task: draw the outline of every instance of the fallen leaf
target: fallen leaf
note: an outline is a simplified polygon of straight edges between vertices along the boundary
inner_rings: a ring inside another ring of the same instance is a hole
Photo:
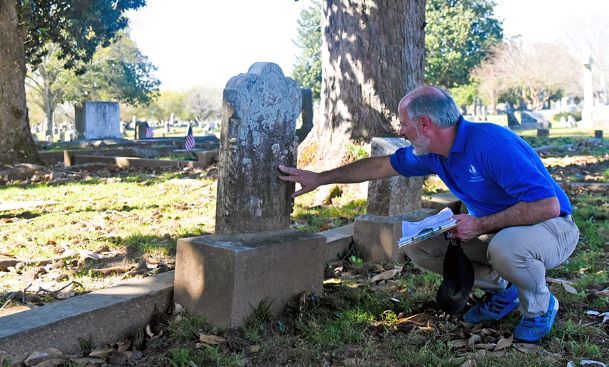
[[[503,350],[510,347],[512,345],[513,341],[513,335],[512,336],[511,334],[509,338],[502,337],[497,343],[495,347],[494,351],[498,351]]]
[[[514,343],[513,346],[518,350],[524,353],[530,354],[542,352],[543,348],[540,346],[536,344],[524,343]]]
[[[473,347],[474,345],[482,340],[482,338],[480,335],[476,334],[472,334],[468,340],[468,344],[466,344],[470,347]]]
[[[563,284],[574,285],[574,282],[566,280],[567,279],[546,277],[546,282],[556,284]]]
[[[91,270],[92,273],[102,275],[119,274],[123,274],[128,272],[131,268],[131,266],[113,266],[113,267],[94,269]]]
[[[487,343],[483,344],[475,344],[474,347],[476,349],[481,349],[488,350],[490,351],[495,349],[496,345],[495,343]]]
[[[402,318],[398,320],[398,324],[402,324],[409,323],[414,324],[418,326],[421,326],[426,325],[430,318],[430,315],[429,315],[425,313],[418,313],[420,314],[415,314],[405,318]]]
[[[468,344],[468,339],[456,339],[448,341],[448,345],[450,347],[457,348],[461,348],[467,346]]]
[[[401,269],[392,269],[383,272],[371,278],[370,282],[378,282],[384,280],[389,280],[395,278],[401,271]]]
[[[103,359],[107,359],[109,353],[113,351],[114,351],[114,349],[105,347],[99,347],[101,348],[97,348],[90,353],[89,352],[89,357],[95,357]]]
[[[491,336],[496,335],[499,333],[495,330],[490,328],[484,328],[480,330],[480,334],[483,336]]]
[[[606,288],[606,289],[593,293],[598,296],[605,296],[609,297],[609,288]]]
[[[582,366],[601,367],[606,367],[608,366],[604,363],[599,361],[591,360],[580,360],[580,365]]]
[[[54,367],[65,366],[68,359],[64,356],[54,356],[52,357],[34,365],[36,367]]]
[[[571,294],[576,294],[578,293],[576,289],[571,285],[564,282],[562,285],[566,292],[570,293]]]
[[[82,250],[78,252],[81,259],[90,259],[97,260],[101,259],[101,256],[98,254],[92,251],[88,250]]]
[[[260,351],[261,349],[262,348],[258,345],[253,345],[248,347],[248,353],[256,353]]]
[[[214,335],[203,334],[199,334],[199,340],[204,343],[206,344],[213,345],[217,345],[226,342],[226,339],[222,337]]]
[[[459,367],[477,367],[477,364],[475,360],[471,360],[471,359],[466,361]]]
[[[56,357],[63,356],[63,352],[57,349],[53,348],[44,348],[44,349],[37,351],[32,352],[25,360],[24,363],[27,366],[33,366],[43,362],[43,361],[55,358]]]
[[[337,278],[328,278],[330,279],[326,279],[323,281],[323,285],[339,285],[342,283],[341,279]]]

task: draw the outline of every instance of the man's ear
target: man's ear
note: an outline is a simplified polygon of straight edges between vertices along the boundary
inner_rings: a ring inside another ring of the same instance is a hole
[[[420,129],[424,129],[425,130],[431,127],[431,121],[429,117],[424,115],[422,116],[420,116],[418,120],[418,124]]]

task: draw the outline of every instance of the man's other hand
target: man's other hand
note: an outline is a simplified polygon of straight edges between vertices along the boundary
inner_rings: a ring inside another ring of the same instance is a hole
[[[451,217],[456,220],[457,225],[454,229],[449,232],[452,237],[461,239],[463,241],[467,241],[476,238],[482,234],[483,234],[479,227],[479,219],[473,216],[465,214],[459,214]]]
[[[281,180],[300,183],[301,189],[297,191],[292,194],[292,198],[299,196],[308,192],[312,191],[321,185],[320,179],[320,175],[318,173],[310,171],[298,169],[293,167],[288,167],[284,165],[279,165],[278,167],[280,171],[287,175],[279,176]]]

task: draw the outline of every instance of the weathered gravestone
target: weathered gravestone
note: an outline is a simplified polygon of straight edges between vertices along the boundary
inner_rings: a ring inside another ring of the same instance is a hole
[[[549,137],[550,133],[550,130],[545,128],[538,128],[537,131],[537,137],[541,138],[545,138]]]
[[[424,177],[413,177],[395,176],[390,178],[371,181],[368,187],[368,198],[367,215],[357,217],[354,224],[354,242],[356,251],[369,261],[397,260],[404,253],[398,249],[396,242],[401,236],[401,224],[404,214],[417,211],[423,218],[434,211],[421,210],[421,196]],[[384,138],[376,137],[371,140],[371,156],[380,156],[393,154],[398,148],[409,146],[411,144],[402,138]]]
[[[120,111],[118,102],[87,102],[81,107],[75,107],[75,125],[79,138],[90,140],[96,139],[113,138],[123,138],[120,129]]]
[[[367,213],[375,215],[392,215],[405,213],[409,211],[421,209],[421,195],[424,177],[415,177],[395,176],[390,178],[371,181],[368,187],[368,198]],[[410,146],[409,142],[402,138],[387,138],[376,137],[371,140],[371,156],[380,156],[389,155],[395,152],[398,148]]]
[[[287,302],[303,292],[321,293],[325,253],[325,237],[299,232],[289,228],[294,186],[278,179],[278,164],[293,166],[296,162],[295,123],[301,108],[300,92],[295,82],[284,76],[278,65],[270,63],[255,63],[247,73],[233,77],[224,89],[215,235],[183,239],[179,239],[176,260],[175,301],[219,327],[238,327],[263,300],[270,300],[272,312],[279,312]]]
[[[516,129],[520,126],[520,122],[519,121],[515,115],[513,111],[509,111],[505,113],[507,114],[508,127],[512,129]]]
[[[146,138],[146,132],[149,127],[147,121],[137,121],[135,124],[134,139],[137,140],[141,140]]]

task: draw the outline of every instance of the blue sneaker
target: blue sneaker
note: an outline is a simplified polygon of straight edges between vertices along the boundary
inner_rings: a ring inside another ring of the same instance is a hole
[[[519,324],[516,327],[514,331],[514,337],[520,340],[530,342],[534,342],[538,341],[549,334],[556,317],[559,306],[559,302],[551,292],[548,310],[545,314],[531,318],[523,317]]]
[[[496,321],[505,317],[519,305],[517,286],[513,285],[504,290],[487,294],[485,301],[481,304],[476,305],[465,313],[463,316],[464,321],[469,323],[476,324],[486,321]]]

